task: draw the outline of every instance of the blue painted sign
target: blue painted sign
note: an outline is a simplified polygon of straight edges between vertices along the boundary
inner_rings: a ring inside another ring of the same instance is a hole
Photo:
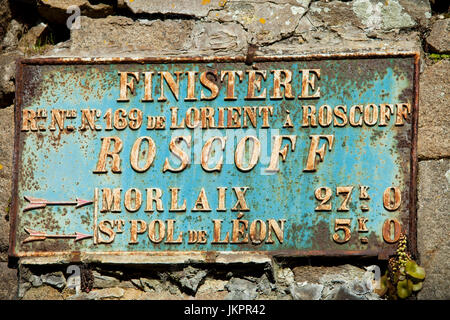
[[[392,249],[402,233],[413,232],[410,221],[413,214],[415,162],[410,156],[415,149],[414,129],[416,120],[415,78],[417,66],[417,54],[398,55],[289,57],[261,57],[251,67],[239,58],[222,58],[122,60],[31,59],[21,61],[18,73],[18,95],[16,109],[16,166],[12,215],[11,255],[18,257],[65,257],[78,252],[84,257],[100,257],[105,260],[126,256],[131,261],[149,262],[186,256],[207,261],[242,259],[249,256],[298,255],[379,255]]]

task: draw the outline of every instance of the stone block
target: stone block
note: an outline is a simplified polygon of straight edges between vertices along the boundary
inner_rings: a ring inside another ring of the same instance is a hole
[[[362,279],[366,271],[365,270],[349,264],[338,266],[301,266],[293,268],[294,278],[296,282],[303,282],[307,281],[311,283],[319,283],[324,284],[328,282],[337,282],[341,283],[349,281],[353,281],[355,279]]]
[[[208,18],[213,21],[233,23],[238,22],[251,36],[250,42],[262,45],[273,43],[289,36],[293,34],[300,20],[307,10],[308,1],[299,2],[289,1],[270,2],[236,1],[231,1],[221,10],[210,11]]]
[[[14,106],[10,106],[6,108],[0,108],[0,125],[3,127],[0,131],[0,208],[0,261],[7,261],[7,253],[9,245],[9,236],[10,224],[9,220],[11,195],[12,180],[12,160],[14,145],[13,133],[14,125]]]
[[[420,257],[420,265],[425,268],[426,276],[422,289],[418,294],[418,299],[435,299],[450,300],[450,242],[449,238],[450,230],[449,210],[450,206],[450,159],[423,161],[419,162],[418,199],[417,219],[418,249]]]
[[[66,285],[66,280],[63,273],[61,271],[57,272],[46,274],[41,275],[41,279],[44,284],[47,284],[59,290],[62,290]]]
[[[0,54],[0,108],[4,107],[9,106],[14,103],[15,81],[15,72],[16,60],[23,55],[16,51]]]
[[[348,4],[351,5],[353,11],[367,30],[381,29],[386,31],[396,29],[410,28],[416,26],[417,24],[411,16],[405,9],[409,1],[400,2],[396,0],[385,1],[381,0],[355,0]]]
[[[208,55],[228,55],[245,54],[246,52],[249,39],[249,35],[240,24],[232,22],[228,23],[207,22],[203,23],[196,23],[190,36],[188,37],[192,39],[192,46],[191,51],[193,54]]]
[[[4,33],[2,37],[0,37],[1,42],[0,40],[1,45],[0,48],[4,51],[8,51],[14,49],[18,46],[19,40],[22,36],[25,30],[25,26],[21,23],[18,21],[14,19],[13,19],[8,23],[10,24],[5,24],[3,32]]]
[[[302,283],[296,283],[291,284],[290,291],[292,296],[294,300],[320,300],[324,286],[319,284],[312,284],[310,283],[304,282]]]
[[[426,39],[426,43],[433,52],[442,53],[446,53],[446,54],[450,53],[450,18],[446,18],[448,19],[437,20],[433,23],[430,34]]]
[[[420,77],[419,109],[418,144],[418,155],[419,159],[433,159],[446,157],[450,157],[450,118],[446,112],[450,107],[450,83],[447,78],[450,73],[450,60],[442,60],[434,64],[426,67]]]
[[[187,20],[139,20],[135,21],[131,18],[116,16],[110,16],[106,18],[93,19],[82,16],[80,24],[80,29],[75,29],[71,30],[71,44],[70,48],[73,53],[84,56],[95,56],[113,54],[130,51],[144,51],[158,53],[158,55],[163,55],[169,53],[177,53],[184,52],[191,48],[192,44],[191,33],[195,22]]]
[[[129,1],[119,0],[120,6],[127,8],[134,14],[152,14],[175,15],[182,15],[195,17],[199,18],[207,16],[210,11],[215,10],[219,10],[225,6],[227,2],[226,0],[203,0],[199,1],[185,0],[170,1],[162,0],[154,0],[150,1],[146,0],[139,0]]]
[[[33,287],[27,290],[22,299],[23,300],[63,300],[63,295],[56,289],[50,286],[41,286],[39,287]]]
[[[203,281],[207,274],[205,270],[195,268],[191,266],[188,266],[181,271],[171,273],[170,276],[171,279],[180,284],[181,287],[191,293],[195,293],[197,290],[199,285]]]
[[[229,292],[225,299],[228,300],[254,300],[258,296],[257,289],[257,285],[250,281],[244,279],[238,278],[231,278],[226,287]]]
[[[18,286],[17,269],[9,269],[6,262],[0,262],[0,300],[13,300],[17,299],[18,290]]]

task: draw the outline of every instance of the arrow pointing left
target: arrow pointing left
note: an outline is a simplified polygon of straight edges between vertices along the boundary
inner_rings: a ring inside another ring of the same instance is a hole
[[[91,235],[89,235],[78,232],[75,232],[75,234],[58,234],[54,235],[43,233],[45,232],[37,231],[27,228],[25,228],[25,230],[30,236],[23,240],[23,243],[31,242],[34,241],[45,240],[49,238],[74,238],[74,241],[78,241],[89,238],[94,237]]]
[[[94,203],[93,202],[92,200],[87,200],[76,198],[76,201],[49,201],[45,199],[31,197],[29,196],[24,196],[25,200],[26,200],[30,203],[23,209],[24,212],[27,211],[35,209],[44,208],[48,205],[74,205],[76,209],[77,208],[90,204]]]

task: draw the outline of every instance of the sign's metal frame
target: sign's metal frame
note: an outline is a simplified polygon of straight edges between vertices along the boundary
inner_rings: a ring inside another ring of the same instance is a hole
[[[225,263],[240,262],[267,263],[274,257],[281,257],[285,256],[294,257],[317,257],[324,256],[331,257],[354,256],[378,257],[378,259],[386,259],[395,252],[393,247],[386,251],[374,250],[337,250],[332,252],[319,250],[294,250],[269,252],[265,251],[230,252],[214,251],[150,252],[82,252],[78,251],[44,252],[33,252],[19,253],[15,251],[16,240],[14,232],[16,228],[16,218],[18,214],[18,202],[17,198],[20,156],[20,129],[22,105],[24,90],[23,68],[27,65],[70,65],[121,64],[169,63],[230,62],[248,63],[245,56],[233,57],[226,56],[224,57],[158,57],[136,58],[99,58],[47,57],[18,59],[16,68],[15,117],[12,195],[10,215],[10,231],[9,256],[12,261],[19,259],[26,264],[55,263],[68,263],[84,261],[98,261],[110,263],[159,263],[168,264],[172,263],[203,262]],[[334,60],[357,58],[359,59],[409,57],[414,58],[413,101],[412,108],[411,139],[409,202],[409,228],[408,239],[409,251],[417,257],[417,214],[416,210],[417,194],[417,140],[418,118],[419,72],[420,53],[413,51],[405,52],[382,52],[322,54],[287,56],[255,56],[252,62],[256,63],[260,62]]]

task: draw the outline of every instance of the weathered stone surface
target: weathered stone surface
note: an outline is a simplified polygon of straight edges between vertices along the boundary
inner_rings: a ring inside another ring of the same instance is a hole
[[[444,53],[450,53],[450,18],[446,18],[448,19],[437,20],[433,23],[430,35],[426,38],[426,42],[429,47],[433,52]]]
[[[196,296],[195,294],[195,299],[198,300],[225,300],[228,294],[228,292],[226,291],[211,291],[209,292],[205,292],[201,293],[197,292]]]
[[[144,287],[141,282],[140,279],[131,279],[130,282],[136,287],[141,290],[144,290]]]
[[[71,30],[71,50],[76,52],[82,55],[84,50],[91,56],[113,51],[117,52],[139,50],[146,50],[156,52],[163,54],[170,52],[182,52],[187,50],[191,47],[192,42],[189,36],[195,22],[186,20],[169,20],[165,21],[157,20],[142,20],[134,21],[130,18],[115,16],[99,19],[93,19],[83,16],[81,19],[81,28]]]
[[[207,272],[205,270],[197,269],[191,266],[188,266],[182,270],[184,271],[170,273],[170,276],[173,280],[180,284],[182,288],[187,289],[187,291],[191,292],[195,294],[199,285],[206,276]]]
[[[57,272],[41,275],[41,278],[42,282],[60,290],[62,290],[66,285],[66,280],[63,273],[59,271],[60,272]]]
[[[303,295],[308,296],[311,292],[315,292],[307,286],[304,291],[299,287],[299,283],[311,285],[315,283],[321,286],[321,299],[342,300],[354,299],[361,300],[377,300],[381,298],[373,292],[373,283],[372,285],[373,274],[365,270],[349,264],[338,266],[306,266],[296,267],[293,269],[296,283],[290,287],[293,298],[297,299]],[[314,289],[318,291],[318,286]],[[315,296],[317,297],[317,292]]]
[[[142,287],[145,292],[158,292],[163,291],[164,287],[162,284],[160,280],[153,279],[141,278],[140,281]]]
[[[249,43],[274,43],[271,45],[259,46],[256,54],[283,54],[314,53],[340,51],[378,51],[399,49],[404,50],[420,50],[420,41],[416,33],[394,33],[390,35],[376,30],[375,38],[368,40],[363,25],[349,7],[349,3],[340,2],[334,6],[342,9],[342,14],[330,14],[336,11],[325,7],[314,19],[311,9],[308,16],[299,17],[296,27],[291,30],[292,23],[283,26],[283,31],[270,27],[274,34],[266,36],[264,32],[260,33],[263,42],[258,42],[258,29],[250,28],[237,18],[234,21],[232,11],[224,9],[216,12],[219,16],[210,17],[213,22],[203,21],[169,19],[165,20],[150,20],[142,19],[134,20],[124,17],[115,16],[99,19],[81,18],[81,29],[71,31],[70,51],[59,47],[46,55],[71,56],[115,56],[119,55],[146,56],[246,55]],[[247,6],[259,4],[239,1],[234,5]],[[291,3],[282,3],[278,6],[293,7]],[[319,27],[328,23],[331,28]],[[239,11],[235,14],[244,15],[244,11]],[[252,21],[261,25],[268,25],[257,21]],[[319,5],[313,2],[311,8]],[[348,16],[341,16],[345,11]],[[284,13],[289,18],[292,14]],[[212,10],[208,18],[215,12]],[[378,37],[387,38],[382,41]]]
[[[368,38],[365,32],[359,28],[349,24],[346,24],[342,26],[337,26],[331,27],[331,30],[335,31],[341,38],[345,40],[356,41],[364,41],[368,40]]]
[[[225,287],[227,283],[227,281],[223,280],[213,279],[209,279],[207,278],[199,287],[197,291],[196,297],[198,298],[199,295],[203,295],[206,296],[210,293],[215,292],[226,291]]]
[[[224,55],[243,54],[247,52],[248,34],[239,23],[196,22],[191,20],[152,20],[140,19],[135,21],[129,18],[116,16],[112,16],[102,19],[81,18],[81,28],[71,30],[70,51],[58,50],[48,54],[68,56],[72,55],[81,56],[117,55],[131,52],[133,56],[139,55],[144,56],[203,55]]]
[[[182,296],[183,294],[178,286],[174,284],[169,281],[165,281],[163,284],[164,288],[164,291],[167,291],[171,294],[175,296]]]
[[[414,6],[421,9],[420,14],[425,20],[425,12],[431,12],[426,0],[417,2],[406,0],[399,2],[396,0],[387,2],[376,0],[355,0],[350,2],[336,1],[327,2],[321,1],[313,2],[310,6],[308,13],[301,20],[296,30],[296,34],[301,34],[304,40],[308,43],[315,39],[320,38],[327,40],[334,37],[330,30],[337,34],[342,40],[357,41],[367,41],[371,38],[381,38],[387,36],[383,34],[391,30],[411,27],[415,25],[415,21],[409,14],[407,8]],[[413,10],[417,16],[418,12]]]
[[[419,162],[418,197],[417,223],[418,247],[420,258],[420,265],[425,268],[426,276],[422,289],[418,294],[418,299],[441,299],[446,300],[450,299],[450,278],[449,274],[450,266],[450,240],[448,236],[450,232],[449,210],[450,206],[450,159],[423,161]]]
[[[129,288],[133,288],[134,286],[132,282],[126,281],[122,281],[114,277],[101,274],[97,271],[93,271],[94,281],[93,287],[96,288],[109,288],[114,287]]]
[[[0,43],[6,34],[7,30],[7,29],[11,19],[11,12],[9,4],[9,0],[0,0]]]
[[[263,276],[256,281],[257,287],[257,291],[261,293],[261,294],[270,295],[275,288],[275,284],[271,282],[270,281],[265,273]]]
[[[242,1],[231,1],[226,3],[223,10],[211,11],[208,17],[211,20],[222,22],[239,22],[251,36],[251,42],[261,44],[267,44],[280,40],[293,34],[301,18],[306,11],[309,1],[293,2],[295,1],[285,2],[264,2]]]
[[[16,48],[19,42],[19,40],[23,34],[25,30],[25,26],[21,23],[14,19],[12,19],[9,24],[6,28],[4,35],[1,42],[1,49],[5,51],[11,50]]]
[[[367,300],[365,296],[363,295],[359,295],[355,294],[346,286],[338,286],[330,291],[324,298],[324,300]]]
[[[355,279],[351,281],[347,281],[342,283],[325,284],[326,288],[323,292],[322,299],[345,300],[381,300],[380,296],[373,291],[374,287],[372,281],[365,278],[361,279]]]
[[[419,159],[434,159],[450,156],[450,118],[445,114],[444,110],[448,110],[450,106],[450,83],[447,78],[450,72],[450,60],[442,60],[432,65],[425,67],[424,71],[420,76],[419,109],[418,144],[418,155]]]
[[[423,25],[428,25],[432,14],[431,8],[429,0],[399,0],[399,3],[403,8],[418,24]]]
[[[173,294],[169,292],[145,292],[137,299],[140,300],[184,300],[190,298],[190,297],[184,294]]]
[[[371,292],[372,286],[371,284],[363,280],[356,279],[348,283],[348,286],[351,291],[352,292],[358,295],[364,295]]]
[[[42,285],[43,283],[43,282],[40,276],[35,275],[31,275],[30,279],[29,280],[29,281],[32,285],[34,287],[38,287]]]
[[[303,30],[309,28],[307,23],[302,27],[297,28],[294,36],[277,42],[271,45],[258,48],[257,54],[261,55],[265,54],[270,55],[289,55],[308,54],[358,53],[380,52],[387,51],[391,52],[400,51],[420,51],[421,45],[420,38],[418,33],[386,33],[379,31],[371,31],[364,34],[359,31],[359,28],[345,26],[339,26],[333,27],[334,31],[330,29],[319,28],[315,28],[311,26],[311,30]],[[347,35],[345,31],[346,28],[351,31]],[[361,41],[366,35],[368,39],[365,41]],[[308,21],[306,15],[304,21]],[[302,26],[302,20],[298,26]]]
[[[143,294],[146,294],[142,291],[137,289],[132,288],[128,288],[124,290],[124,293],[122,297],[121,296],[121,300],[136,300],[140,299]]]
[[[38,287],[33,287],[28,290],[27,290],[22,299],[23,300],[63,300],[63,295],[56,289],[49,286],[42,286]]]
[[[74,14],[80,14],[87,17],[98,18],[106,17],[113,13],[113,7],[111,4],[103,3],[98,3],[94,4],[87,0],[38,0],[37,5],[38,11],[40,15],[50,22],[61,24],[66,24],[68,18]],[[67,13],[68,7],[73,8]],[[80,11],[76,11],[75,7],[78,7]]]
[[[319,1],[311,3],[307,19],[313,27],[317,28],[321,27],[326,28],[344,26],[352,26],[358,28],[363,28],[366,26],[364,24],[357,15],[352,8],[353,2],[334,1],[330,2]],[[307,22],[302,19],[302,24]]]
[[[141,287],[143,290],[140,280],[132,279],[134,280],[129,281],[121,280],[116,277],[103,274],[97,271],[93,271],[93,288],[109,288],[113,287],[128,288],[135,288],[135,286]]]
[[[228,300],[254,300],[257,296],[257,285],[250,281],[244,279],[232,277],[226,286],[226,287],[229,292],[225,299]]]
[[[14,80],[15,78],[15,60],[21,56],[20,52],[12,51],[0,55],[0,108],[8,106],[12,104],[14,100],[15,84]]]
[[[3,127],[0,131],[0,208],[0,261],[7,261],[7,253],[9,245],[9,216],[11,193],[12,161],[12,157],[14,145],[13,141],[14,113],[14,106],[12,105],[6,108],[0,108],[0,123]]]
[[[82,293],[72,295],[67,297],[66,300],[98,300],[98,296],[96,292],[92,291],[88,293],[84,292],[80,292]]]
[[[98,299],[118,299],[124,296],[125,290],[122,288],[115,287],[111,288],[107,288],[94,291],[91,292],[97,294]]]
[[[37,48],[35,47],[43,47],[47,41],[46,37],[49,31],[47,24],[41,23],[31,28],[31,29],[23,35],[18,44],[18,49],[26,53],[30,52],[34,52]]]
[[[293,268],[293,271],[295,282],[304,282],[306,281],[312,283],[322,283],[322,284],[335,282],[338,283],[342,283],[348,281],[352,281],[355,279],[363,279],[365,272],[365,270],[349,264],[338,266],[301,266]]]
[[[129,8],[134,14],[140,14],[144,13],[149,14],[158,14],[185,15],[199,18],[207,16],[211,10],[219,10],[224,7],[227,2],[226,0],[198,0],[194,1],[190,0],[180,0],[169,2],[165,0],[154,0],[150,1],[146,0],[139,0],[129,1],[119,0],[120,6]]]
[[[17,269],[9,269],[6,262],[0,262],[0,300],[13,300],[17,299],[18,282],[17,275]]]
[[[414,20],[407,12],[398,0],[382,1],[384,0],[354,0],[351,4],[354,13],[358,17],[365,28],[369,30],[378,29],[386,30],[408,28],[415,26],[417,24]],[[404,2],[407,4],[408,1]]]
[[[289,268],[281,268],[275,273],[275,277],[277,285],[283,287],[290,287],[294,282],[294,275],[293,271]]]
[[[26,292],[32,287],[31,283],[27,282],[19,282],[18,289],[18,298],[21,299],[25,296]]]
[[[316,284],[312,284],[305,282],[301,283],[292,283],[290,287],[290,292],[294,300],[319,300],[321,297],[324,286],[322,285]]]
[[[240,24],[234,23],[220,23],[213,22],[209,23],[196,23],[190,37],[193,42],[190,52],[194,54],[209,55],[219,55],[242,54],[246,53],[249,36]]]
[[[122,288],[113,287],[111,288],[100,289],[98,290],[93,290],[88,293],[83,292],[77,295],[74,295],[67,298],[67,300],[108,300],[119,299],[124,296],[125,292],[126,291]]]

